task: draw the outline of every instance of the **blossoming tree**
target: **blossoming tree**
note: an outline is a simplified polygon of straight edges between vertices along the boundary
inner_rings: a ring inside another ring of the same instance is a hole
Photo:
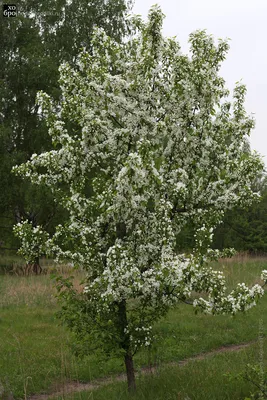
[[[14,168],[16,173],[29,178],[35,184],[46,184],[51,190],[56,201],[68,209],[69,219],[57,227],[55,234],[51,237],[39,226],[32,229],[26,221],[17,225],[14,230],[21,239],[21,251],[29,259],[36,254],[32,245],[59,261],[69,259],[76,265],[83,267],[87,274],[83,294],[78,294],[69,281],[59,280],[61,295],[66,303],[63,314],[70,327],[93,348],[97,346],[109,353],[117,352],[124,357],[129,389],[135,389],[133,357],[140,347],[151,345],[153,323],[165,314],[172,305],[188,299],[191,293],[207,293],[205,299],[199,296],[192,304],[199,310],[209,313],[233,313],[249,309],[263,293],[262,286],[256,285],[251,288],[239,283],[233,291],[227,292],[223,275],[209,267],[209,261],[227,254],[211,249],[213,230],[221,222],[225,212],[237,205],[246,206],[259,197],[253,192],[251,182],[264,166],[258,154],[242,151],[254,123],[244,110],[245,87],[238,83],[233,94],[233,102],[229,102],[224,80],[217,74],[228,49],[227,41],[220,40],[216,46],[212,37],[200,30],[190,35],[191,57],[182,54],[175,38],[164,39],[161,34],[163,15],[159,7],[153,6],[146,23],[137,17],[133,18],[136,30],[127,42],[118,44],[97,27],[94,32],[92,54],[82,50],[75,70],[66,63],[60,66],[60,80],[63,99],[59,110],[47,94],[39,91],[38,102],[46,119],[55,150],[37,155],[33,154],[28,162]],[[188,223],[193,224],[195,235],[195,248],[191,255],[179,254],[175,251],[176,237]]]

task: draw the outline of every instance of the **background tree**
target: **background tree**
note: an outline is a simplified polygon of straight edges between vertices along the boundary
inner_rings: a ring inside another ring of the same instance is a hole
[[[256,182],[255,188],[261,195],[261,201],[253,204],[245,209],[242,209],[238,206],[227,212],[222,224],[218,226],[215,232],[213,246],[220,249],[224,247],[233,246],[238,251],[247,251],[252,254],[262,254],[267,252],[267,192],[266,177],[264,177]]]
[[[231,293],[227,293],[223,275],[209,267],[208,261],[230,252],[212,251],[211,246],[213,229],[221,222],[225,212],[236,206],[250,205],[258,196],[251,187],[254,178],[264,166],[258,154],[244,153],[242,147],[255,123],[244,110],[245,87],[239,84],[235,87],[232,104],[225,99],[228,93],[218,72],[228,49],[228,43],[221,39],[216,47],[212,37],[201,31],[190,35],[191,57],[181,54],[179,45],[175,39],[164,39],[161,34],[163,15],[159,8],[151,7],[147,24],[134,17],[139,33],[124,43],[115,42],[99,28],[95,29],[92,41],[92,54],[83,51],[77,60],[77,69],[64,62],[60,68],[60,81],[62,96],[59,109],[47,93],[39,92],[38,101],[49,127],[49,132],[56,149],[39,155],[33,154],[29,161],[15,168],[16,173],[30,179],[33,184],[46,184],[57,202],[69,212],[69,219],[58,225],[54,235],[50,235],[40,226],[34,228],[26,221],[17,225],[15,231],[22,241],[21,253],[31,256],[36,243],[59,261],[67,258],[86,270],[84,293],[77,293],[69,280],[58,279],[58,287],[63,304],[62,317],[81,339],[85,338],[92,351],[98,348],[108,354],[116,353],[124,356],[129,390],[135,389],[133,357],[141,346],[150,346],[153,338],[152,329],[153,323],[166,314],[171,306],[190,297],[192,292],[200,293],[207,292],[207,297],[196,298],[193,304],[199,310],[209,313],[235,313],[252,307],[263,293],[261,286],[255,285],[251,289],[240,283]],[[192,223],[195,240],[194,251],[188,256],[176,253],[176,236],[188,222]],[[69,123],[75,123],[80,129],[69,129]]]
[[[132,5],[131,1],[117,0],[89,2],[85,0],[62,0],[56,1],[46,0],[41,2],[36,0],[27,0],[17,3],[18,14],[15,18],[0,18],[0,35],[1,39],[0,58],[0,178],[1,185],[0,196],[0,241],[5,243],[4,247],[17,247],[18,243],[14,239],[12,233],[12,224],[26,218],[35,226],[39,223],[48,227],[52,232],[56,221],[56,215],[62,219],[63,212],[60,206],[56,208],[49,191],[44,188],[33,189],[28,183],[23,183],[10,173],[14,165],[28,160],[31,154],[41,152],[52,149],[47,128],[36,102],[36,95],[39,90],[43,90],[50,95],[58,102],[60,98],[59,77],[58,67],[64,60],[73,65],[82,46],[90,52],[90,46],[92,31],[95,24],[103,28],[112,37],[119,41],[128,33],[128,27],[125,16]]]

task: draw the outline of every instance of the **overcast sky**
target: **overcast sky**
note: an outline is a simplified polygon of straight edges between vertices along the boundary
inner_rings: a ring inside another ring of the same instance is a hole
[[[241,80],[247,86],[246,107],[248,113],[255,113],[256,127],[250,137],[251,147],[264,156],[265,165],[267,166],[267,0],[223,0],[219,1],[211,0],[135,0],[134,13],[139,14],[146,18],[150,7],[157,2],[166,16],[163,30],[165,36],[176,36],[184,52],[188,53],[188,37],[190,33],[198,29],[206,29],[208,34],[213,34],[215,38],[230,38],[230,49],[221,69],[221,74],[226,81],[227,87],[232,90],[236,81]]]

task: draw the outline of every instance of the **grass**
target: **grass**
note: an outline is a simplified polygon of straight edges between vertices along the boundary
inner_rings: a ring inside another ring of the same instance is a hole
[[[249,395],[252,386],[245,383],[231,382],[223,375],[228,372],[241,372],[247,363],[256,362],[259,358],[256,344],[237,353],[217,354],[205,360],[193,361],[182,367],[164,367],[165,362],[176,362],[199,353],[211,351],[221,346],[242,343],[257,339],[261,319],[265,330],[267,311],[267,298],[263,297],[258,306],[245,313],[234,316],[215,316],[195,315],[192,306],[182,304],[170,311],[167,317],[155,326],[156,342],[152,352],[144,351],[136,356],[135,363],[137,370],[151,363],[159,365],[161,371],[158,375],[140,377],[138,384],[138,395],[133,399],[202,399],[206,398],[217,399],[242,399]],[[74,357],[71,352],[71,335],[59,322],[55,317],[57,306],[54,296],[55,292],[49,275],[39,276],[18,276],[2,275],[0,281],[0,383],[5,386],[7,391],[11,391],[16,399],[24,399],[30,394],[58,390],[64,382],[74,380],[85,382],[97,378],[124,372],[124,364],[118,359],[103,360],[97,355],[91,355],[81,360]],[[245,259],[245,262],[237,258],[218,263],[215,267],[224,270],[230,288],[237,282],[254,283],[260,275],[260,271],[267,267],[267,260],[263,258]],[[72,399],[128,399],[125,382],[113,384],[90,393],[81,393],[68,397]],[[265,352],[267,355],[267,343],[265,343]],[[77,276],[77,284],[81,277]]]
[[[230,373],[233,377],[242,371],[242,367],[247,363],[253,360],[257,361],[255,355],[257,351],[257,345],[248,350],[244,350],[237,353],[223,354],[219,354],[204,360],[195,360],[182,367],[177,366],[165,367],[160,368],[157,374],[142,376],[137,379],[138,391],[136,395],[128,395],[124,382],[114,383],[108,386],[98,389],[93,392],[83,392],[63,397],[70,400],[133,400],[204,400],[208,399],[217,400],[240,400],[245,398],[248,394],[254,390],[253,385],[247,382],[234,379],[229,379],[227,375]],[[53,398],[55,400],[62,400],[63,396]]]

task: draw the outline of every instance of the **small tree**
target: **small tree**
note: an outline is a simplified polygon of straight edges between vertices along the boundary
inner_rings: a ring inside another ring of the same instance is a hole
[[[100,29],[95,29],[92,41],[93,48],[91,56],[84,50],[80,55],[75,70],[66,63],[60,66],[60,81],[63,99],[60,108],[56,108],[48,95],[40,91],[38,101],[46,118],[55,150],[38,155],[33,153],[30,161],[15,168],[16,173],[30,178],[33,183],[48,185],[56,201],[65,207],[69,214],[69,222],[58,226],[55,234],[50,236],[39,227],[30,235],[27,221],[14,228],[22,240],[23,250],[29,251],[32,236],[47,254],[55,255],[57,260],[69,259],[86,270],[86,285],[82,294],[77,294],[69,281],[59,280],[61,295],[66,302],[63,315],[71,328],[93,348],[103,348],[107,354],[116,352],[124,356],[129,389],[135,389],[133,356],[141,347],[151,345],[153,323],[166,314],[170,307],[189,298],[192,292],[207,292],[207,297],[194,300],[194,307],[208,313],[233,313],[249,309],[264,292],[259,284],[250,288],[240,283],[231,293],[227,293],[223,275],[208,266],[208,262],[227,253],[210,249],[213,230],[222,219],[225,211],[237,205],[247,205],[260,196],[252,191],[251,182],[264,166],[259,155],[241,150],[255,123],[244,110],[245,87],[239,83],[235,88],[233,105],[226,98],[228,93],[218,71],[228,49],[227,41],[220,40],[216,47],[213,38],[201,30],[190,35],[191,58],[181,54],[179,45],[174,38],[164,39],[161,34],[163,15],[159,7],[155,6],[150,9],[148,23],[133,17],[137,32],[125,43],[116,43]],[[193,224],[195,239],[194,251],[188,256],[175,253],[175,238],[188,222]]]

